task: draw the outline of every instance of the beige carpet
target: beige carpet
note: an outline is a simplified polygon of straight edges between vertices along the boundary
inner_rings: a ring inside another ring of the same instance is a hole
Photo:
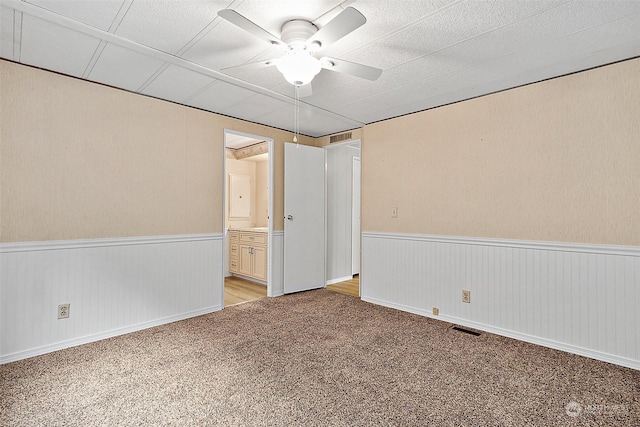
[[[138,425],[303,426],[438,425],[465,426],[494,425],[536,426],[593,425],[613,426],[640,425],[640,372],[485,333],[477,337],[451,329],[450,324],[368,304],[358,299],[322,289],[273,299],[267,298],[235,306],[208,315],[0,366],[0,426],[101,426]]]

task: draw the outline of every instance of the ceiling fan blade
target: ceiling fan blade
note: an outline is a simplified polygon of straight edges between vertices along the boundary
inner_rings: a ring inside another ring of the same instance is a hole
[[[312,85],[313,84],[309,83],[308,84],[300,86],[298,86],[298,97],[303,98],[311,96],[313,92],[312,91]]]
[[[229,70],[234,71],[248,71],[260,69],[276,65],[277,61],[278,60],[273,59],[267,60],[234,66],[223,68],[219,71],[225,71],[225,72]]]
[[[321,66],[325,69],[338,72],[352,75],[361,78],[373,81],[377,80],[382,73],[381,69],[365,65],[327,57],[324,57],[320,59]]]
[[[224,9],[219,11],[218,10],[218,15],[222,18],[260,39],[264,40],[276,46],[285,47],[287,45],[278,38],[237,12],[231,9]]]
[[[314,45],[318,46],[315,50],[321,50],[355,30],[366,22],[366,18],[358,11],[351,7],[345,9],[307,40],[307,45],[310,46]]]

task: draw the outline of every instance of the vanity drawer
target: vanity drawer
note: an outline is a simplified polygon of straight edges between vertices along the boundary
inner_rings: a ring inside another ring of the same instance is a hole
[[[239,234],[241,234],[237,231],[229,231],[229,240],[231,243],[235,243],[239,242]]]
[[[267,242],[267,234],[265,233],[249,233],[251,232],[245,233],[241,232],[239,238],[240,242],[245,243],[253,243],[266,244]]]
[[[239,252],[238,245],[238,243],[230,243],[229,256],[232,257],[237,257]]]
[[[230,259],[229,262],[229,271],[232,273],[238,273],[238,260],[236,259]]]

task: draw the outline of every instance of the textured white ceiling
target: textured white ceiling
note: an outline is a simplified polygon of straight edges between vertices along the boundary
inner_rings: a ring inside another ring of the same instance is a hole
[[[640,56],[640,1],[630,0],[351,0],[347,1],[251,0],[0,0],[0,57],[190,106],[294,131],[294,90],[274,67],[245,71],[224,68],[278,57],[283,53],[217,16],[219,9],[231,8],[279,37],[282,23],[295,18],[311,19],[320,29],[348,5],[358,9],[368,22],[321,52],[326,55],[384,69],[381,77],[374,82],[324,70],[313,80],[313,95],[302,99],[300,110],[300,134],[321,136],[356,128],[366,124],[634,57]]]

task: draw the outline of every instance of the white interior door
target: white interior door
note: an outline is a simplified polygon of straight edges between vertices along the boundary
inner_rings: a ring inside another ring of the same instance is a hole
[[[325,226],[325,149],[290,143],[285,143],[284,196],[284,293],[290,293],[325,287],[325,259],[326,255],[325,244],[326,239]]]

